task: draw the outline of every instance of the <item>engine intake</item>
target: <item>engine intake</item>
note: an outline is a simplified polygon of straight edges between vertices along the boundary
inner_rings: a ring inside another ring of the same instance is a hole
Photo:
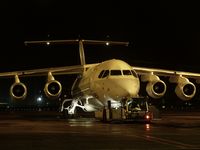
[[[61,93],[62,87],[59,81],[55,80],[53,80],[51,81],[46,83],[45,86],[44,91],[47,97],[50,97],[54,98],[59,97]]]
[[[50,71],[48,74],[48,80],[46,84],[45,83],[44,91],[47,97],[52,98],[56,98],[60,96],[62,90],[62,86],[60,82],[54,79],[53,75],[52,75]]]
[[[166,85],[162,80],[158,80],[156,81],[152,81],[147,84],[146,89],[147,92],[149,96],[151,96],[153,98],[157,99],[162,97],[162,95],[163,97],[166,91]]]
[[[151,74],[143,75],[141,79],[144,82],[148,82],[146,87],[146,91],[149,96],[156,99],[161,98],[166,92],[166,87],[167,89],[165,82],[161,80],[160,79],[160,78],[152,73]]]
[[[20,82],[20,81],[17,75],[15,77],[15,84],[14,82],[10,88],[10,94],[13,99],[25,99],[27,95],[27,89],[24,83]]]
[[[185,101],[192,99],[196,93],[196,86],[191,82],[186,82],[184,83],[180,83],[176,86],[175,91],[176,95],[181,99]]]
[[[175,92],[178,97],[182,100],[186,101],[191,99],[195,96],[196,92],[196,86],[186,78],[180,75],[180,76],[173,78],[170,79],[171,82],[177,83],[177,85],[175,89]]]

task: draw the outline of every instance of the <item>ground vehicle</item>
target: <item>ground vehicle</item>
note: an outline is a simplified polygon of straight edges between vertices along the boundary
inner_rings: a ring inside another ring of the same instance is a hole
[[[149,109],[148,100],[146,98],[140,97],[142,98],[138,98],[132,99],[127,101],[128,104],[126,109],[125,112],[125,119],[128,120],[142,121],[149,122],[153,119],[153,112],[150,112]]]
[[[117,109],[111,108],[106,109],[103,111],[99,112],[95,112],[95,117],[104,121],[135,121],[150,122],[153,118],[153,112],[151,112],[149,111],[148,98],[144,97],[138,97],[140,98],[136,98],[128,100],[125,101],[126,104],[121,107]]]

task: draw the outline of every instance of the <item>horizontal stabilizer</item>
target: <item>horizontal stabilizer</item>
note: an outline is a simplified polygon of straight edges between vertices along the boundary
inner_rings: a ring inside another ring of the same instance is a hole
[[[25,45],[32,44],[44,44],[48,45],[53,44],[72,44],[77,43],[81,41],[83,44],[96,45],[121,45],[128,46],[129,44],[129,42],[113,41],[109,41],[93,40],[82,40],[76,39],[74,40],[52,40],[36,41],[25,41],[24,43]]]

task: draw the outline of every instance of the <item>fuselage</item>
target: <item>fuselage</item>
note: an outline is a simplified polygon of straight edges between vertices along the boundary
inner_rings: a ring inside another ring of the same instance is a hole
[[[77,78],[72,87],[72,96],[76,97],[83,97],[92,96],[97,99],[106,106],[108,100],[113,101],[120,101],[123,99],[127,99],[135,97],[137,97],[139,92],[140,86],[140,82],[138,77],[136,73],[132,68],[130,65],[123,61],[122,60],[112,59],[113,60],[108,60],[93,66],[89,68],[81,75]]]

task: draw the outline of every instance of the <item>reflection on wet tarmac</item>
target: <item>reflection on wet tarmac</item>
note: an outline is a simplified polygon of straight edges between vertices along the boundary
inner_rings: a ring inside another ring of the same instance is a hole
[[[69,119],[66,121],[67,125],[72,126],[72,127],[75,126],[83,126],[87,127],[90,126],[94,126],[94,125],[96,121],[95,119],[87,118],[82,118],[80,119]]]
[[[30,150],[41,149],[45,150],[66,149],[107,149],[105,150],[114,149],[138,149],[142,150],[151,149],[163,149],[167,150],[174,149],[200,149],[199,138],[200,140],[200,132],[199,127],[186,128],[166,126],[158,124],[132,123],[103,123],[99,121],[92,118],[64,119],[60,119],[56,116],[46,118],[45,116],[37,118],[37,117],[32,118],[30,117],[15,117],[4,114],[0,116],[0,142],[2,150],[6,149],[10,150],[16,149],[25,150],[29,149]]]

